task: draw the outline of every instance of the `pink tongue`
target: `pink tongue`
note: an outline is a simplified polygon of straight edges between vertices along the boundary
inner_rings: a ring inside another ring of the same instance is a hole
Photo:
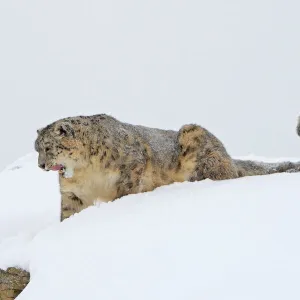
[[[58,171],[63,169],[63,165],[59,164],[60,165],[56,165],[52,166],[51,170],[54,171]]]

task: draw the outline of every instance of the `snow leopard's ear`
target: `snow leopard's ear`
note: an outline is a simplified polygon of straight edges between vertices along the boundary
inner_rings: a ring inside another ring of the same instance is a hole
[[[71,124],[67,122],[60,122],[55,125],[55,129],[54,129],[56,133],[57,134],[62,137],[75,137],[75,132]]]

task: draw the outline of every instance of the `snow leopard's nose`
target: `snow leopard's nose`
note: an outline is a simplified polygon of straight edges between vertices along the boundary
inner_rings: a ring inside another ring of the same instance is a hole
[[[43,163],[38,165],[40,168],[45,170],[45,164]]]

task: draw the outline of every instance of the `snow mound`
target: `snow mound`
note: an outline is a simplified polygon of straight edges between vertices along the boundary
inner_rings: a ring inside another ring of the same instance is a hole
[[[298,238],[300,225],[299,183],[300,174],[278,174],[215,182],[207,180],[201,182],[175,184],[159,188],[152,192],[124,197],[117,201],[88,208],[61,223],[58,222],[59,208],[58,182],[55,174],[42,172],[36,166],[36,157],[31,155],[11,166],[0,174],[0,187],[3,192],[1,200],[0,223],[2,242],[0,246],[0,268],[17,265],[27,268],[31,274],[31,281],[18,300],[83,299],[129,300],[178,299],[205,300],[244,299],[300,299],[298,284],[300,277],[300,243]]]

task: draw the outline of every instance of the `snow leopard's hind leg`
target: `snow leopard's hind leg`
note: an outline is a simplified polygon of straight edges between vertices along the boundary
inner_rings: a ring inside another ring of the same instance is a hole
[[[184,125],[180,130],[178,134],[178,142],[180,147],[179,160],[182,169],[186,171],[190,172],[189,181],[197,181],[205,179],[220,180],[231,179],[239,177],[238,171],[233,161],[227,152],[222,142],[207,130],[199,125],[192,124],[188,125]]]

